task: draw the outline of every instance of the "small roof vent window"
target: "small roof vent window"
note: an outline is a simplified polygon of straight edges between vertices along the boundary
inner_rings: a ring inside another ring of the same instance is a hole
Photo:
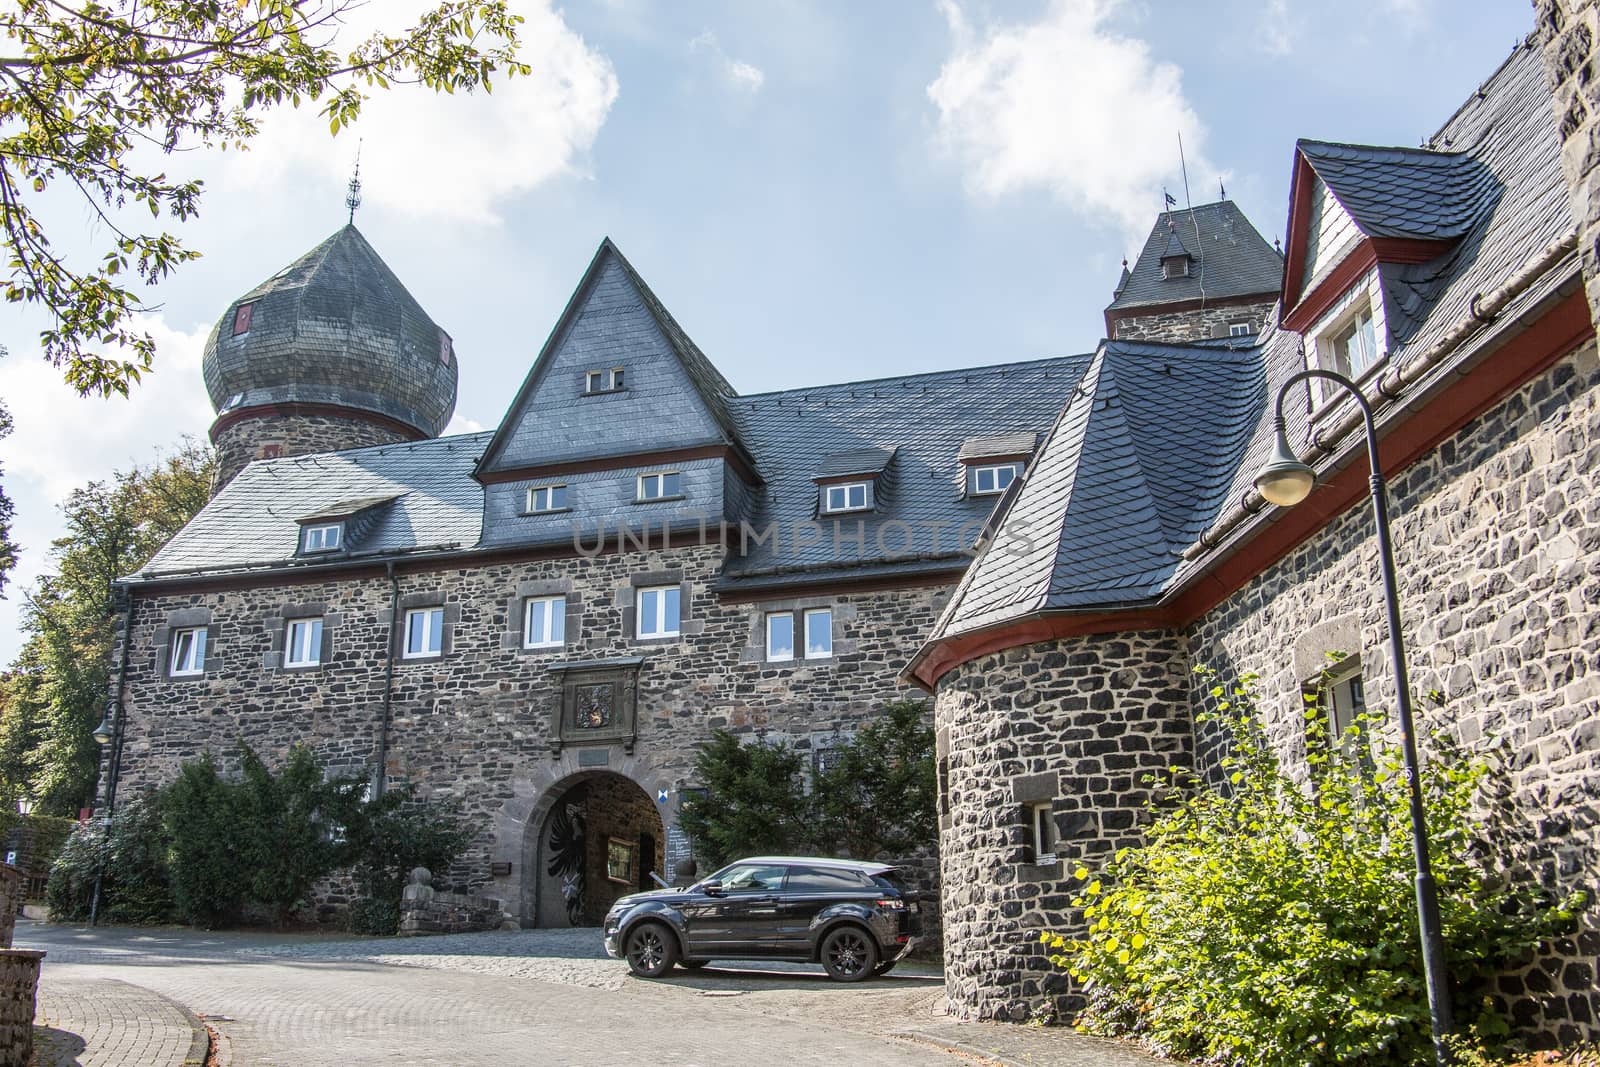
[[[253,315],[253,303],[243,303],[236,307],[232,331],[233,336],[239,336],[249,332]]]

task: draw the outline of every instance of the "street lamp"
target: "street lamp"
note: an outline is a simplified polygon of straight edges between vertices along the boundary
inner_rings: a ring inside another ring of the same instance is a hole
[[[1426,984],[1437,1064],[1448,1064],[1447,1036],[1452,1028],[1450,994],[1436,888],[1430,862],[1409,684],[1405,659],[1385,489],[1371,407],[1357,386],[1345,376],[1322,369],[1308,369],[1292,375],[1279,389],[1275,409],[1275,445],[1273,454],[1257,475],[1254,483],[1265,500],[1281,507],[1291,507],[1306,499],[1315,483],[1315,471],[1300,461],[1288,444],[1282,405],[1292,385],[1315,377],[1335,383],[1352,396],[1362,412],[1369,458],[1370,486],[1385,599],[1405,771],[1409,789],[1409,802],[1416,876],[1415,885]]]
[[[21,796],[17,802],[17,809],[20,815],[25,816],[30,815],[34,807],[34,802],[32,798],[27,796]]]
[[[110,821],[114,811],[117,782],[120,770],[120,761],[124,731],[125,709],[120,699],[112,698],[108,703],[103,720],[93,731],[94,740],[101,746],[111,745],[108,762],[105,794],[106,800],[106,840],[94,884],[88,925],[95,926],[101,897],[103,880],[110,844]]]

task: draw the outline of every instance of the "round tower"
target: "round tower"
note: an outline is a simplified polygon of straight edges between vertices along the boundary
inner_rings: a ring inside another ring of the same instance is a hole
[[[208,337],[203,359],[204,381],[217,415],[209,434],[218,454],[217,493],[251,460],[378,445],[437,436],[449,420],[455,405],[458,370],[450,336],[433,322],[353,224],[346,225],[300,259],[233,302]]]

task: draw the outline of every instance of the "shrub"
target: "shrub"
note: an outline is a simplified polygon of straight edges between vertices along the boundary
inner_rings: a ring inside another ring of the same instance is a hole
[[[1121,851],[1102,871],[1076,870],[1086,935],[1072,940],[1045,933],[1052,957],[1080,982],[1089,1002],[1078,1023],[1094,1033],[1138,1036],[1166,1053],[1224,1064],[1270,1065],[1432,1061],[1431,1036],[1415,910],[1408,793],[1399,746],[1382,741],[1375,719],[1354,727],[1341,749],[1369,746],[1371,761],[1344,759],[1327,736],[1323,712],[1309,699],[1305,719],[1311,776],[1299,782],[1283,769],[1252,714],[1253,678],[1228,691],[1217,685],[1215,720],[1231,747],[1220,787],[1194,782],[1154,811],[1145,846]],[[1484,762],[1443,751],[1427,761],[1421,772],[1457,1025],[1492,1043],[1509,1030],[1482,991],[1494,969],[1572,924],[1581,895],[1553,904],[1546,894],[1496,873],[1495,857],[1478,851],[1491,768]]]
[[[696,756],[695,767],[697,779],[707,792],[687,800],[680,814],[680,824],[692,841],[695,852],[715,868],[744,855],[797,851],[809,841],[809,806],[801,778],[804,757],[782,742],[753,741],[745,745],[729,732],[718,730]]]
[[[238,916],[249,876],[236,799],[238,790],[220,777],[209,751],[197,760],[181,764],[177,778],[160,792],[160,804],[169,853],[170,882],[178,912],[192,923],[209,929]]]
[[[132,800],[119,808],[107,829],[99,822],[76,830],[64,842],[51,869],[45,896],[54,922],[79,922],[88,920],[96,875],[103,871],[99,919],[113,923],[156,924],[170,920],[174,907],[165,864],[165,844],[158,805],[148,800]]]
[[[436,873],[447,869],[463,852],[472,835],[454,806],[417,800],[413,788],[393,788],[355,810],[346,830],[354,880],[364,899],[352,903],[349,920],[351,929],[356,933],[393,934],[398,930],[400,900],[410,870],[421,865]]]

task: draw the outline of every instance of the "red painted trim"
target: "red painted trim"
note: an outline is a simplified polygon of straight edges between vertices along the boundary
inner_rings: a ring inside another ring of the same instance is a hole
[[[1380,263],[1414,264],[1427,262],[1445,253],[1451,242],[1402,239],[1364,239],[1297,304],[1280,317],[1283,326],[1296,332],[1305,332],[1368,271]]]
[[[1189,625],[1245,586],[1368,495],[1367,463],[1358,460],[1335,474],[1298,507],[1278,510],[1277,517],[1220,564],[1208,569],[1176,597],[1153,608],[1074,615],[1034,616],[986,630],[951,638],[929,647],[912,669],[913,679],[931,691],[952,668],[986,654],[1051,639],[1152,628],[1178,629]],[[1533,325],[1441,391],[1380,441],[1380,457],[1390,481],[1452,434],[1545,371],[1595,335],[1585,292],[1581,287],[1539,318]]]
[[[285,402],[250,406],[233,410],[219,416],[212,425],[209,432],[210,440],[215,443],[220,433],[238,423],[250,419],[280,416],[337,417],[374,424],[401,434],[409,441],[426,440],[435,435],[391,417],[363,409],[312,402]]]
[[[1285,253],[1285,270],[1283,288],[1280,297],[1280,309],[1288,309],[1294,305],[1302,280],[1305,253],[1307,248],[1311,191],[1314,187],[1315,173],[1297,147],[1291,172],[1291,191]],[[1280,310],[1280,325],[1284,324],[1283,314]]]
[[[1382,263],[1411,264],[1425,263],[1444,255],[1455,242],[1451,240],[1430,240],[1410,238],[1371,238],[1370,240],[1376,251],[1377,260]]]
[[[714,444],[684,448],[621,454],[580,460],[533,465],[482,473],[477,476],[482,484],[495,484],[526,480],[553,475],[585,473],[623,469],[666,466],[700,459],[721,458],[730,463],[746,481],[758,485],[762,483],[759,475],[746,463],[738,450],[727,444]]]

